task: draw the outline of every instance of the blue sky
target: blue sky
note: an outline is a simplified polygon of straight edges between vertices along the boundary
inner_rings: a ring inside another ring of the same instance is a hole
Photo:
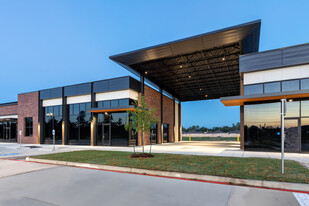
[[[258,19],[262,20],[260,44],[260,51],[300,44],[309,42],[309,29],[308,25],[309,15],[309,1],[287,1],[283,0],[261,1],[246,1],[170,0],[162,0],[149,1],[141,0],[127,1],[115,0],[111,1],[57,0],[14,0],[0,0],[0,68],[1,73],[0,90],[1,95],[0,102],[17,101],[17,93],[33,91],[48,88],[127,75],[131,74],[107,58],[112,55],[178,39]],[[193,125],[199,125],[208,127],[230,125],[234,122],[239,121],[239,107],[225,107],[217,100],[183,103],[183,125],[187,127]]]

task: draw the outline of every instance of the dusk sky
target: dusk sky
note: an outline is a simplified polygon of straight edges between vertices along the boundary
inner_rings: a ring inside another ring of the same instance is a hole
[[[133,75],[126,70],[110,60],[109,56],[207,32],[251,21],[261,19],[260,51],[268,50],[300,44],[309,43],[309,1],[286,1],[282,0],[252,1],[246,0],[242,1],[174,0],[161,0],[149,1],[141,0],[127,1],[115,0],[111,1],[77,0],[18,0],[0,0],[0,63],[1,73],[0,90],[1,94],[0,103],[17,101],[17,94],[31,91],[122,76]],[[239,107],[226,107],[217,100],[183,103],[183,126],[199,125],[208,127],[230,125],[239,121]]]

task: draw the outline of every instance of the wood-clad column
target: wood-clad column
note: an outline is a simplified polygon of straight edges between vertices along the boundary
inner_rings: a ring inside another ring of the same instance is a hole
[[[93,146],[97,145],[96,140],[97,140],[96,136],[97,138],[97,118],[98,114],[96,113],[92,113],[91,116],[91,140],[90,145]],[[95,108],[96,106],[95,94],[94,92],[93,83],[91,83],[91,108]]]
[[[68,133],[69,122],[68,117],[69,113],[67,103],[67,98],[64,94],[64,86],[62,89],[62,145],[64,145],[68,144],[68,134],[69,132]]]
[[[240,106],[240,137],[241,135],[240,141],[241,139],[240,147],[243,151],[244,149],[244,106]],[[242,97],[244,94],[243,76],[243,73],[241,73],[240,76],[240,93]]]

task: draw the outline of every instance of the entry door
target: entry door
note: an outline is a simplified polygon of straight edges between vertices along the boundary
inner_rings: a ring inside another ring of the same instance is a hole
[[[103,124],[102,131],[103,129],[102,134],[102,145],[106,146],[110,146],[111,144],[111,125],[109,124]]]
[[[8,122],[4,124],[4,140],[6,141],[10,141],[10,127]]]
[[[300,152],[300,120],[298,119],[285,119],[285,151],[290,152]]]

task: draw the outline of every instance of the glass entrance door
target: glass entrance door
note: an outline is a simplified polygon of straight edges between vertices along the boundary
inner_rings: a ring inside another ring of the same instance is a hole
[[[109,124],[103,124],[102,129],[103,130],[102,133],[102,145],[105,146],[110,146],[111,144],[111,125]]]
[[[10,126],[10,122],[6,122],[4,125],[4,141],[10,141],[10,138],[11,134],[10,136],[11,131]]]
[[[300,119],[296,118],[297,119],[285,119],[285,151],[288,152],[300,152]]]

